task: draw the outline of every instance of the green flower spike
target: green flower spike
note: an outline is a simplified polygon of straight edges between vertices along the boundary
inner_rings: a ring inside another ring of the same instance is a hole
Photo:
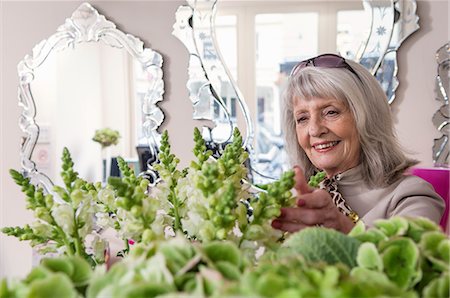
[[[308,184],[311,187],[318,188],[320,183],[325,179],[326,175],[327,174],[323,171],[321,171],[310,177]]]
[[[174,217],[173,228],[175,232],[180,231],[182,232],[181,215],[180,213],[184,203],[179,199],[177,192],[177,187],[179,179],[182,177],[183,173],[176,169],[180,161],[171,151],[168,133],[166,129],[162,134],[158,157],[160,162],[154,166],[155,170],[157,171],[169,190],[167,198],[171,205],[171,209],[168,213]]]
[[[197,159],[197,162],[193,161],[191,163],[191,167],[195,169],[200,170],[205,161],[207,161],[212,154],[212,151],[207,149],[205,141],[202,136],[200,131],[196,126],[194,129],[194,143],[195,143],[194,147],[193,152]]]

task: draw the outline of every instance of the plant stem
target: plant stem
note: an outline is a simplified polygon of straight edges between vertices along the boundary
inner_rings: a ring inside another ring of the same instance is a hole
[[[181,226],[181,221],[178,208],[178,199],[177,199],[174,194],[174,204],[173,202],[174,212],[175,220],[174,227],[175,231],[180,230],[181,232],[182,228],[181,230],[182,224]]]

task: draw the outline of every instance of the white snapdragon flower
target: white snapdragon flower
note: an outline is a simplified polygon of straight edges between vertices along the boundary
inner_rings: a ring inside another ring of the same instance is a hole
[[[114,190],[106,188],[102,188],[98,193],[97,197],[100,202],[107,206],[114,206],[115,195]]]
[[[65,233],[71,236],[75,235],[74,234],[74,211],[71,205],[67,204],[61,204],[52,209],[52,215],[58,225],[62,228]]]
[[[84,225],[80,228],[78,232],[80,237],[83,238],[87,235],[92,232],[94,225],[94,215],[96,211],[96,209],[94,203],[93,205],[92,196],[91,199],[83,200],[85,201],[81,202],[76,211],[76,218],[79,223],[84,223]]]
[[[165,229],[167,226],[171,226],[173,221],[173,218],[169,216],[164,212],[162,210],[157,212],[155,219],[150,226],[150,229],[159,237],[164,237],[165,233]]]
[[[188,211],[187,214],[186,218],[182,218],[181,221],[183,228],[187,233],[189,236],[193,236],[198,237],[201,228],[204,223],[204,219],[196,212],[192,211]]]
[[[111,227],[113,228],[115,225],[116,220],[109,215],[109,214],[101,212],[97,212],[96,214],[95,212],[95,224],[99,227],[105,229]]]
[[[35,221],[31,223],[30,226],[33,231],[33,233],[39,236],[46,238],[51,238],[53,229],[53,226],[50,225],[42,221]]]

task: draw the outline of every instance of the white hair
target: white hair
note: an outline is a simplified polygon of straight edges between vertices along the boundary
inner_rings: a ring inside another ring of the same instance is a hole
[[[360,162],[362,167],[362,177],[370,186],[384,186],[390,184],[399,179],[406,169],[418,163],[414,160],[407,157],[397,141],[390,109],[385,93],[373,75],[362,66],[355,62],[346,60],[347,64],[354,70],[357,76],[346,68],[326,68],[309,66],[301,69],[290,77],[284,95],[283,114],[284,130],[286,149],[292,165],[300,165],[305,171],[305,175],[310,176],[317,170],[311,162],[297,140],[296,124],[293,112],[294,98],[307,100],[315,97],[320,98],[333,98],[341,101],[350,109],[355,122],[361,148]]]

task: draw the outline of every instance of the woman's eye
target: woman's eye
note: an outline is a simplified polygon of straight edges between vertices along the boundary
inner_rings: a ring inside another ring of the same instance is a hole
[[[338,111],[334,110],[329,110],[324,113],[327,115],[333,116],[339,114]]]
[[[297,124],[305,123],[307,121],[307,117],[303,116],[299,117],[296,119]]]

